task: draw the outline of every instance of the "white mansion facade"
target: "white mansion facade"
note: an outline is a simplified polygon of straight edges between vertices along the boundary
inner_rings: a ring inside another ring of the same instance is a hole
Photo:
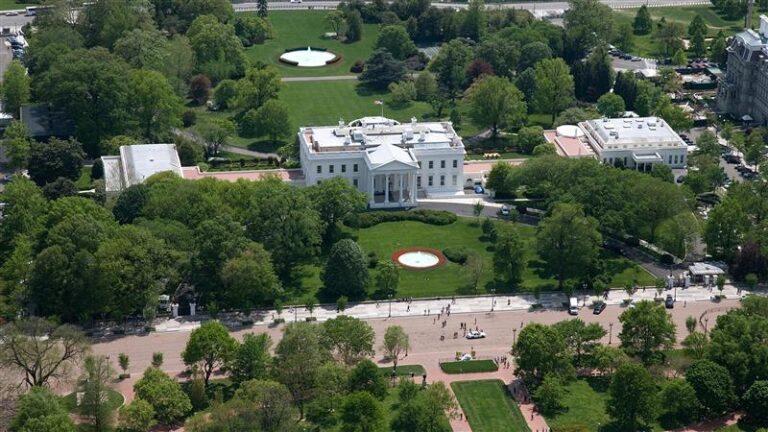
[[[368,194],[370,208],[416,207],[416,197],[454,195],[462,192],[464,184],[464,144],[449,122],[432,122],[418,123],[414,117],[407,125],[382,117],[365,117],[345,124],[341,120],[337,126],[303,127],[299,130],[300,159],[306,185],[310,186],[334,177],[344,177],[359,190]]]

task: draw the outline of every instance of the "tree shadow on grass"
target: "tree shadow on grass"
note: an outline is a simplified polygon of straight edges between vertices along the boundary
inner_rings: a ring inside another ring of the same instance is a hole
[[[269,139],[262,139],[249,143],[247,147],[249,150],[266,153],[276,153],[278,149],[284,145],[285,143],[281,141],[273,141]]]
[[[588,377],[579,378],[584,380],[590,387],[594,391],[599,393],[603,393],[607,392],[610,384],[610,377],[604,376],[588,376]]]

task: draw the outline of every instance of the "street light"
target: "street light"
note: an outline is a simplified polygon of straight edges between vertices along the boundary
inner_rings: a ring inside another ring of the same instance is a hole
[[[495,296],[495,288],[491,288],[492,298],[491,312],[495,311],[494,310]]]
[[[391,301],[393,296],[392,294],[388,294],[389,304],[389,317],[391,317]]]
[[[609,323],[609,345],[613,344],[612,343],[612,332],[613,322]]]
[[[299,308],[295,307],[294,308],[294,322],[297,322],[297,309]]]
[[[513,345],[513,351],[516,344],[516,335],[517,329],[515,328],[513,328],[513,342],[512,347]]]
[[[705,334],[708,334],[708,319],[709,321],[708,317],[705,317],[704,322],[705,320]]]

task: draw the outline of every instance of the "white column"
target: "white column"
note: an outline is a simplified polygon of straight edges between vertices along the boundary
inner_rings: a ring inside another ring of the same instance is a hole
[[[389,174],[388,174],[384,176],[385,184],[385,198],[384,200],[386,206],[389,202]]]
[[[402,206],[403,200],[403,178],[404,174],[402,173],[401,172],[398,176],[398,180],[399,192],[398,201]]]
[[[373,206],[375,202],[375,177],[376,179],[375,173],[373,176],[369,175],[367,180],[368,180],[369,202],[369,206]]]

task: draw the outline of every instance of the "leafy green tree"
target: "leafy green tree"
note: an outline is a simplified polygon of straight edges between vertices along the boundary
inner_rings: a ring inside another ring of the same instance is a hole
[[[0,329],[0,366],[12,371],[24,380],[25,384],[31,387],[45,386],[50,380],[67,379],[71,367],[79,363],[91,347],[82,332],[73,326],[65,324],[57,326],[51,322],[40,318],[30,318],[7,324]]]
[[[149,188],[143,184],[137,184],[128,187],[120,193],[112,210],[114,216],[117,221],[122,224],[127,224],[131,223],[142,214],[142,210],[149,198]]]
[[[486,15],[485,4],[483,0],[470,0],[467,11],[463,18],[461,25],[461,35],[477,42],[482,40],[487,31],[487,19]]]
[[[102,48],[75,50],[61,56],[49,69],[37,78],[36,93],[41,100],[52,104],[55,108],[63,110],[76,124],[77,137],[84,145],[85,151],[91,156],[98,156],[98,145],[103,139],[123,132],[124,128],[129,95],[128,84],[128,73],[130,68],[121,59]]]
[[[258,109],[265,105],[269,100],[276,99],[281,88],[280,73],[273,67],[269,66],[262,68],[251,68],[246,71],[245,77],[237,81],[237,95],[234,101],[234,105],[243,113],[253,109]]]
[[[546,43],[539,41],[534,41],[522,46],[520,50],[520,59],[517,66],[517,70],[522,72],[530,68],[534,68],[539,61],[552,58],[552,50]]]
[[[630,360],[626,354],[621,349],[610,346],[602,345],[597,345],[594,350],[592,357],[592,363],[597,371],[603,376],[612,375],[616,369],[622,365],[628,363]]]
[[[734,389],[733,382],[726,368],[708,360],[698,360],[691,365],[686,371],[686,380],[694,389],[697,397],[707,415],[712,417],[716,417],[733,408],[737,400]]]
[[[234,25],[236,34],[240,39],[244,46],[250,46],[254,44],[260,44],[272,37],[272,28],[270,22],[263,18],[250,15],[239,14],[235,19]]]
[[[2,87],[2,96],[1,100],[4,111],[11,114],[18,119],[20,107],[29,101],[30,97],[30,79],[23,65],[18,60],[13,60],[6,68],[3,76]]]
[[[693,127],[693,118],[679,106],[669,103],[664,105],[659,109],[657,111],[658,116],[665,120],[671,128],[677,131],[684,131]]]
[[[199,127],[197,131],[201,138],[205,146],[206,155],[210,157],[218,155],[220,148],[227,144],[227,139],[235,133],[235,125],[231,120],[219,118],[216,118],[207,123],[204,127]]]
[[[669,183],[673,183],[675,179],[672,170],[669,166],[670,165],[654,164],[651,172],[651,176],[659,179]]]
[[[348,394],[348,381],[349,369],[342,365],[335,362],[330,362],[322,365],[318,370],[316,377],[316,383],[323,383],[317,387],[314,398],[310,404],[306,407],[306,418],[313,423],[324,426],[331,426],[337,424],[338,420],[338,413],[340,412],[344,397]]]
[[[699,237],[700,229],[698,221],[693,214],[686,212],[676,215],[663,221],[659,226],[657,230],[657,243],[669,252],[679,257],[686,257],[690,249],[694,246],[695,242]]]
[[[112,49],[116,42],[125,32],[137,28],[152,26],[150,11],[145,2],[136,0],[127,0],[120,2],[98,1],[81,10],[78,16],[78,26],[85,39],[86,45],[90,47],[99,46]],[[75,5],[79,2],[68,2]]]
[[[517,42],[495,34],[487,37],[475,47],[475,58],[484,60],[489,64],[498,75],[506,77],[510,79],[514,79],[514,74],[521,56],[519,45]]]
[[[592,52],[585,61],[574,64],[572,70],[575,94],[576,98],[590,102],[595,102],[601,96],[609,92],[614,81],[614,73],[612,65],[612,60],[604,46],[598,46]]]
[[[416,97],[416,89],[415,84],[411,81],[401,81],[403,82],[390,83],[388,87],[391,97],[391,105],[398,107],[402,107],[411,103]]]
[[[683,43],[682,39],[686,32],[685,26],[683,24],[676,22],[660,22],[658,27],[653,36],[657,43],[661,45],[661,52],[666,56],[672,55],[677,51],[683,49]]]
[[[762,343],[757,342],[768,335],[768,320],[765,314],[761,314],[751,310],[740,313],[729,313],[718,319],[716,326],[709,331],[710,341],[708,352],[708,358],[722,366],[730,373],[736,388],[739,393],[745,392],[753,381],[768,376],[768,367],[764,361],[766,350]],[[745,307],[750,307],[751,302],[745,299],[742,303]]]
[[[215,369],[223,366],[229,362],[236,353],[238,345],[236,340],[230,335],[228,330],[221,323],[214,321],[204,322],[200,327],[193,330],[182,354],[182,358],[185,364],[190,367],[194,365],[199,364],[204,374],[205,385],[207,385],[211,375]]]
[[[548,143],[544,143],[536,146],[533,151],[531,155],[536,156],[553,155],[558,154],[554,144]]]
[[[614,93],[604,93],[597,101],[597,107],[599,112],[606,117],[613,118],[617,117],[626,110],[624,101],[622,97]]]
[[[97,432],[112,430],[113,422],[113,409],[105,395],[111,388],[111,383],[115,377],[115,372],[110,365],[108,359],[102,356],[87,356],[84,362],[84,372],[78,385],[79,391],[82,391],[83,396],[79,406],[79,412],[92,427]]]
[[[720,30],[715,36],[712,40],[710,44],[710,57],[714,63],[715,62],[721,65],[725,64],[727,58],[726,53],[727,43],[726,38],[724,33]]]
[[[402,61],[396,60],[387,50],[379,49],[373,52],[370,57],[366,60],[364,70],[359,76],[359,80],[365,85],[374,89],[381,90],[387,89],[391,83],[402,81],[405,77],[406,71],[405,65]]]
[[[570,74],[568,67],[564,61],[559,59],[546,59],[537,63],[535,67],[536,85],[533,98],[533,105],[540,111],[551,114],[553,121],[558,114],[565,109],[571,106],[573,101],[574,87],[573,77]]]
[[[12,120],[8,125],[3,133],[3,138],[2,143],[4,147],[7,160],[6,166],[14,170],[19,170],[25,168],[30,154],[32,140],[28,129],[25,124],[20,121]]]
[[[323,238],[326,242],[336,236],[338,229],[338,223],[349,215],[358,213],[366,208],[368,201],[367,195],[356,188],[346,179],[342,177],[334,177],[307,189],[309,198],[324,224],[325,228],[323,234]]]
[[[167,135],[171,127],[181,125],[181,114],[183,110],[182,102],[175,94],[172,87],[161,73],[149,70],[135,70],[130,72],[128,84],[130,95],[129,99],[131,108],[132,120],[140,134],[150,140],[159,140],[161,136]]]
[[[546,264],[547,269],[556,276],[560,288],[562,288],[565,280],[571,278],[577,278],[584,275],[597,257],[602,239],[598,229],[598,223],[594,218],[585,216],[583,211],[578,205],[564,204],[557,204],[553,210],[551,216],[543,220],[538,228],[537,237],[537,251]]]
[[[515,84],[518,89],[523,93],[529,110],[533,107],[536,82],[535,77],[535,71],[533,67],[531,67],[521,72],[516,75]]]
[[[429,101],[437,95],[438,89],[438,84],[433,74],[427,71],[422,71],[417,77],[415,81],[416,93],[416,100],[425,102]]]
[[[343,295],[355,299],[364,297],[368,286],[369,277],[366,260],[362,250],[356,242],[350,239],[342,239],[332,246],[323,272],[321,276],[324,286],[323,292],[331,298]]]
[[[512,227],[502,226],[497,233],[497,239],[494,248],[493,262],[495,274],[505,281],[512,284],[516,284],[520,282],[526,265],[523,242],[517,230]]]
[[[51,393],[46,387],[38,386],[33,386],[28,393],[21,396],[18,401],[15,414],[10,422],[8,430],[12,432],[74,432],[75,428],[73,423],[57,396]]]
[[[393,361],[394,369],[396,369],[399,361],[400,356],[403,351],[407,352],[410,346],[409,336],[401,326],[388,326],[384,334],[382,349],[384,352],[385,356]]]
[[[331,32],[336,34],[336,39],[340,38],[344,34],[345,18],[343,12],[339,10],[335,10],[328,13],[326,16],[325,20],[331,31]]]
[[[611,381],[609,389],[609,398],[607,406],[607,411],[617,422],[621,426],[621,430],[636,431],[640,422],[651,423],[658,413],[658,399],[657,390],[652,377],[646,368],[639,364],[629,363],[619,367]]]
[[[562,395],[566,392],[559,378],[553,375],[547,375],[533,393],[533,401],[535,402],[537,409],[546,415],[550,415],[555,414],[563,409],[564,407],[562,400]]]
[[[637,302],[636,307],[627,309],[619,316],[619,320],[622,324],[622,329],[619,335],[622,347],[628,354],[638,356],[646,363],[650,363],[654,357],[661,349],[669,348],[675,343],[675,327],[670,315],[666,311],[663,305],[648,301]]]
[[[472,50],[466,43],[458,39],[455,39],[442,46],[437,56],[430,65],[430,69],[436,73],[438,83],[441,94],[452,102],[464,88],[465,75],[465,71],[472,59]]]
[[[753,424],[764,425],[768,424],[768,381],[764,380],[760,380],[754,382],[743,396],[742,401],[747,417]]]
[[[278,139],[290,135],[290,120],[287,105],[283,102],[276,100],[269,100],[256,110],[250,110],[245,114],[244,121],[250,117],[252,118],[253,131],[252,135],[259,136],[265,135],[269,137],[272,143],[278,143]]]
[[[194,19],[186,33],[191,47],[195,54],[198,70],[208,76],[214,81],[243,75],[247,64],[241,40],[235,33],[234,25],[221,23],[214,15],[201,15]]]
[[[470,117],[476,125],[483,127],[490,127],[493,139],[498,136],[499,129],[508,126],[519,126],[526,116],[527,107],[523,99],[523,95],[508,79],[494,76],[487,76],[478,80],[471,88],[469,92],[470,110]]]
[[[613,39],[614,29],[613,11],[607,6],[596,0],[569,0],[569,7],[563,17],[566,31],[566,37],[570,42],[576,59],[581,58],[587,50],[601,43],[605,43]]]
[[[348,366],[358,363],[360,359],[372,356],[374,353],[373,345],[375,336],[374,331],[368,323],[362,320],[345,315],[342,315],[335,318],[327,320],[322,324],[324,339],[324,343],[335,357]]]
[[[195,63],[195,55],[188,38],[177,34],[169,39],[168,55],[163,62],[161,67],[161,71],[168,79],[178,96],[184,96],[187,91],[187,81],[192,74]]]
[[[276,379],[288,388],[300,412],[300,417],[304,417],[304,408],[307,402],[312,400],[320,385],[317,380],[318,372],[322,364],[330,358],[330,354],[322,342],[322,329],[309,323],[289,323],[284,329],[283,337],[277,345],[275,352],[275,361],[274,374]]]
[[[697,398],[696,393],[689,383],[683,380],[676,379],[674,380],[669,380],[663,387],[660,394],[660,401],[664,411],[674,418],[681,425],[687,424],[696,419],[701,408],[701,406]]]
[[[385,49],[390,52],[395,59],[400,60],[404,60],[413,55],[417,52],[416,47],[404,27],[400,25],[387,25],[380,30],[374,49]]]
[[[248,247],[235,256],[224,262],[221,273],[224,290],[222,297],[226,299],[227,304],[239,308],[251,308],[264,305],[271,304],[274,299],[280,297],[283,292],[280,282],[275,273],[269,253],[260,245],[252,242]]]
[[[119,56],[124,60],[132,67],[138,69],[150,69],[159,71],[163,71],[163,62],[170,57],[170,44],[167,38],[162,35],[161,32],[155,29],[141,29],[137,28],[126,32],[115,42],[113,52]]]
[[[152,429],[156,425],[155,412],[152,406],[146,401],[136,398],[130,404],[124,405],[119,410],[119,422],[118,430],[121,432],[145,432]]]
[[[570,357],[568,353],[568,349],[562,336],[557,330],[552,327],[539,324],[529,324],[520,331],[517,340],[514,351],[517,356],[517,367],[515,374],[529,382],[538,383],[549,374],[568,379],[575,373],[570,363]]]
[[[520,129],[517,134],[516,144],[520,152],[530,155],[535,147],[546,142],[544,138],[543,129],[541,126],[528,126]]]
[[[173,425],[186,417],[188,413],[192,410],[192,406],[188,396],[183,392],[179,383],[157,368],[151,367],[146,369],[141,379],[134,384],[134,388],[137,398],[141,399],[149,403],[152,408],[155,412],[156,419],[160,424],[169,425]]]
[[[591,354],[594,349],[599,342],[607,333],[604,327],[599,323],[595,323],[585,324],[583,320],[573,319],[558,322],[553,326],[562,336],[572,355],[574,355],[576,363],[579,364],[583,354]]]
[[[268,14],[268,1],[266,0],[258,0],[257,3],[257,13],[260,18],[266,18]]]
[[[236,81],[232,80],[221,80],[214,90],[214,101],[219,109],[226,110],[233,107],[238,95],[238,85]]]
[[[243,383],[235,394],[234,399],[235,403],[244,402],[250,405],[250,410],[253,416],[251,420],[258,430],[276,432],[294,430],[296,419],[296,408],[293,406],[290,393],[284,385],[274,381],[262,380],[252,380]]]
[[[341,409],[341,432],[382,432],[386,430],[385,414],[380,402],[375,399],[370,393],[364,391],[360,391],[349,394],[345,399]]]
[[[396,294],[399,283],[400,274],[399,272],[399,268],[393,261],[386,261],[378,264],[378,270],[374,279],[377,290],[382,294],[387,296]]]
[[[614,44],[620,49],[626,52],[631,52],[635,47],[635,33],[632,24],[625,22],[617,26],[616,35],[614,39]]]
[[[240,383],[251,380],[258,379],[264,379],[268,376],[271,366],[272,360],[270,352],[272,341],[268,334],[257,334],[259,335],[249,333],[243,336],[243,343],[239,345],[233,358],[229,368],[234,381]]]
[[[345,20],[346,34],[345,34],[347,42],[356,42],[361,40],[363,35],[363,23],[362,18],[359,12],[355,10],[351,10],[346,13]]]
[[[687,64],[688,60],[687,56],[683,50],[682,48],[678,48],[674,53],[672,56],[672,64],[677,65],[683,65]]]
[[[653,22],[649,11],[647,5],[642,5],[638,10],[634,19],[633,23],[633,27],[635,34],[640,35],[645,35],[650,34],[652,30]]]
[[[47,143],[32,143],[30,150],[28,164],[29,175],[34,182],[40,186],[54,181],[60,177],[76,180],[80,177],[80,173],[85,155],[79,142],[72,139],[66,141],[53,138]]]
[[[350,391],[364,391],[371,394],[382,401],[387,395],[387,387],[386,378],[378,367],[370,359],[363,359],[351,370],[348,384]]]

